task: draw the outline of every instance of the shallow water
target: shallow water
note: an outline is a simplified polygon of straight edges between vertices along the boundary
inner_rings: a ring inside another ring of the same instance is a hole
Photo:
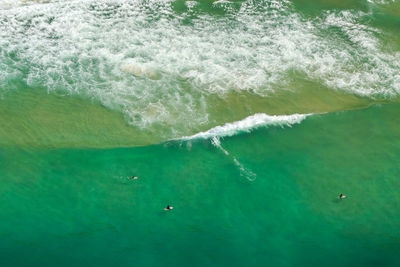
[[[286,1],[33,1],[6,0],[0,3],[0,180],[0,262],[2,266],[178,266],[255,266],[266,265],[289,266],[399,266],[400,236],[399,188],[400,115],[400,5],[398,1],[298,0]],[[168,203],[175,208],[171,211],[162,210]],[[343,201],[336,198],[341,192],[347,196]],[[140,176],[136,181],[127,178],[133,175]]]
[[[282,266],[291,265],[399,265],[397,254],[399,250],[399,197],[396,190],[399,185],[399,133],[398,106],[373,106],[368,109],[311,116],[291,127],[274,127],[261,128],[251,133],[220,139],[221,145],[229,155],[207,140],[173,141],[155,146],[111,149],[65,149],[47,150],[2,148],[0,154],[2,179],[0,216],[7,219],[0,222],[2,255],[1,261],[10,265],[102,265],[236,265],[252,265],[275,264]],[[175,207],[172,211],[162,211],[167,203]],[[140,176],[138,180],[130,180],[126,177],[133,174]],[[343,200],[336,199],[340,192],[348,196]],[[235,163],[234,158],[243,166],[243,170]]]
[[[365,97],[371,101],[398,97],[400,82],[399,71],[400,67],[399,32],[398,2],[346,1],[339,2],[325,1],[318,4],[313,1],[260,1],[112,1],[51,1],[47,3],[18,1],[10,8],[0,9],[0,69],[1,95],[24,87],[39,90],[91,100],[111,110],[122,113],[127,123],[154,136],[154,142],[191,134],[230,121],[241,119],[261,109],[266,113],[281,114],[300,113],[304,108],[318,112],[350,108],[361,104],[357,97]],[[285,101],[274,102],[274,96],[283,94]],[[239,99],[247,105],[238,105],[231,99]],[[330,104],[324,104],[323,98],[330,98]]]

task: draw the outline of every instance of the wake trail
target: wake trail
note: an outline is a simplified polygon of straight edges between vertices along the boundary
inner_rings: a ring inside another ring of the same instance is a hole
[[[199,132],[190,136],[183,136],[174,140],[188,141],[198,139],[209,139],[212,145],[213,145],[223,152],[226,156],[230,158],[238,169],[241,175],[250,181],[254,181],[257,176],[253,171],[243,165],[236,157],[231,155],[221,144],[220,138],[238,135],[244,133],[248,133],[256,129],[263,127],[277,126],[284,127],[291,127],[296,124],[299,124],[309,116],[314,114],[302,114],[280,115],[270,115],[263,113],[257,113],[238,121],[227,123],[215,127],[203,132]]]
[[[222,147],[220,139],[216,136],[215,136],[211,139],[211,143],[216,147],[222,151],[226,156],[232,159],[236,167],[239,169],[240,175],[244,177],[251,182],[255,180],[257,176],[253,171],[248,168],[245,167],[235,156],[231,156],[229,152],[225,149]]]

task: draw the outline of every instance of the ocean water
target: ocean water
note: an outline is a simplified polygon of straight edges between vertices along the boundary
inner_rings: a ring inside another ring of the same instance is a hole
[[[396,0],[323,0],[185,1],[179,0],[44,1],[2,0],[0,4],[0,216],[0,266],[330,266],[400,266],[400,197],[398,191],[400,184],[400,2]],[[163,210],[168,203],[175,208],[170,211]],[[339,193],[346,195],[346,199],[338,200]],[[133,175],[139,176],[135,181],[127,178]]]

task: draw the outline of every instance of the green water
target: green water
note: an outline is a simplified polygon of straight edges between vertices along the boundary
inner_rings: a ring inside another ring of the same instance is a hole
[[[273,265],[286,266],[300,265],[393,266],[400,263],[398,258],[400,231],[399,197],[398,193],[400,169],[398,160],[400,148],[399,106],[373,106],[364,110],[334,113],[310,117],[300,124],[289,128],[272,127],[222,140],[221,145],[231,154],[227,156],[207,141],[192,141],[191,145],[180,141],[145,147],[106,149],[71,149],[41,150],[1,149],[1,213],[0,231],[1,261],[10,265],[62,266],[81,265],[155,265],[159,266],[212,265]],[[252,183],[242,175],[230,156],[234,156],[248,169],[258,175]],[[168,202],[175,208],[167,213],[162,210]],[[125,177],[132,174],[140,176],[138,180],[129,180]],[[341,192],[347,195],[346,199],[339,201],[336,196]]]
[[[398,266],[400,247],[400,161],[400,2],[396,0],[331,0],[165,1],[102,1],[44,1],[4,0],[0,7],[0,266]],[[175,208],[170,211],[162,210],[169,204]],[[127,178],[133,175],[139,176],[135,181]],[[348,197],[338,200],[340,192]]]

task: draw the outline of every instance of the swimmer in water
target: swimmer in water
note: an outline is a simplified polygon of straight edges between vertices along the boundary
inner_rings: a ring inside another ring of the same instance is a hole
[[[339,199],[344,199],[346,196],[342,194],[340,194],[339,197]]]
[[[133,177],[128,177],[128,179],[138,179],[138,177],[136,176],[131,176]]]
[[[166,210],[172,210],[173,208],[173,207],[169,205],[168,204],[166,208],[163,209]]]

